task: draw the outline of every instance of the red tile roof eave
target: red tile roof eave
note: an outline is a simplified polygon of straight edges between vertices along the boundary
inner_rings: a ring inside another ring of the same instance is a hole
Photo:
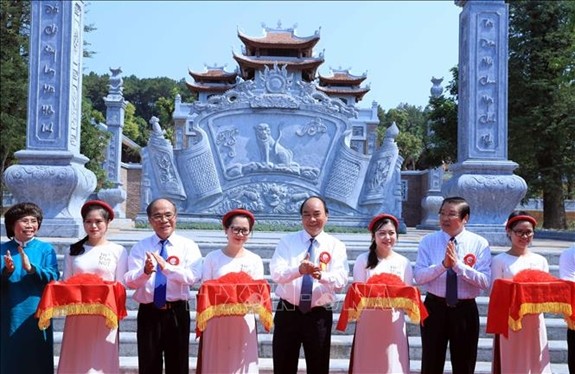
[[[225,82],[234,83],[237,76],[236,72],[217,75],[212,75],[207,72],[201,73],[189,71],[189,75],[196,81],[213,82]]]
[[[241,41],[247,46],[254,48],[276,48],[280,46],[287,49],[309,49],[314,47],[319,41],[320,37],[318,36],[314,36],[305,38],[301,38],[288,40],[284,40],[278,41],[269,36],[270,33],[267,33],[266,36],[258,38],[252,38],[239,32],[238,31],[238,36]]]
[[[186,82],[186,85],[188,88],[192,93],[207,92],[218,92],[223,93],[230,89],[231,89],[236,85],[216,86],[206,86],[194,85],[196,84]]]
[[[262,68],[265,66],[273,67],[275,63],[279,66],[287,65],[287,69],[305,70],[312,69],[316,69],[324,62],[324,58],[319,58],[315,59],[301,62],[287,61],[275,60],[277,61],[267,60],[255,60],[251,59],[247,56],[235,55],[235,53],[233,57],[238,63],[243,68],[247,67],[254,68]]]
[[[357,97],[361,95],[362,98],[366,93],[370,91],[370,89],[366,88],[362,88],[355,90],[342,90],[334,89],[318,86],[316,88],[321,91],[330,94],[348,95],[352,95]]]
[[[359,86],[367,77],[332,77],[326,77],[319,75],[319,78],[320,84],[334,84],[336,85],[341,84],[350,85],[355,85]]]

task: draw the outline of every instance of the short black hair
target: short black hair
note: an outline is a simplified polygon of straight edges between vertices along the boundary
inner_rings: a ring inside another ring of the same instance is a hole
[[[14,228],[16,221],[24,217],[28,216],[32,216],[36,218],[38,222],[38,229],[40,229],[43,218],[43,212],[39,206],[31,202],[23,202],[14,205],[7,210],[4,215],[5,219],[5,225],[7,237],[12,239],[15,235]]]
[[[454,197],[448,197],[444,199],[441,205],[440,210],[440,212],[444,205],[449,204],[453,204],[458,205],[459,209],[459,218],[462,219],[470,215],[470,207],[467,201],[462,197],[456,196],[452,196]]]

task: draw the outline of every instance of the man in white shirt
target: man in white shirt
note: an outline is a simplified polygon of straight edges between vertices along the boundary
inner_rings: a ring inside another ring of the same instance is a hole
[[[190,287],[201,279],[202,269],[202,259],[200,251],[196,243],[175,233],[177,213],[176,207],[170,200],[161,198],[153,201],[147,207],[148,220],[155,233],[135,244],[130,251],[128,261],[128,271],[125,275],[126,286],[136,290],[132,298],[139,303],[137,322],[138,365],[140,374],[161,374],[163,370],[163,362],[165,358],[165,374],[187,374],[189,370],[189,351],[190,317],[189,309]]]
[[[280,298],[274,318],[273,351],[274,373],[288,373],[293,374],[297,372],[300,347],[303,344],[308,373],[320,374],[329,372],[329,364],[333,315],[331,306],[336,301],[336,292],[347,285],[349,270],[345,245],[340,240],[322,231],[328,219],[328,209],[324,200],[316,195],[305,199],[300,208],[303,230],[284,236],[277,245],[270,263],[270,271],[272,279],[277,285],[275,293]],[[309,284],[309,290],[304,286],[307,291],[302,292],[302,284]]]
[[[563,279],[575,282],[575,244],[562,253],[560,257],[560,262],[559,267],[560,277]],[[575,373],[575,330],[567,329],[568,360],[569,373]]]
[[[448,341],[453,373],[466,373],[473,374],[475,370],[479,333],[479,314],[475,299],[482,291],[489,289],[491,274],[491,252],[486,239],[465,229],[465,224],[469,221],[470,211],[469,205],[462,197],[450,197],[443,200],[439,214],[441,230],[427,235],[420,241],[414,272],[415,281],[428,292],[424,303],[430,314],[421,327],[422,351],[422,373],[443,373]],[[452,284],[455,290],[448,294],[448,283]]]

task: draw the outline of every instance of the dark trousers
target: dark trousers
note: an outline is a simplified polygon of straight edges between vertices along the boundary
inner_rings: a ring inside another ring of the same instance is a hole
[[[273,365],[275,374],[293,374],[297,372],[300,348],[303,343],[306,364],[308,373],[319,374],[327,374],[329,370],[329,364],[333,313],[331,309],[320,307],[312,308],[308,313],[303,314],[298,307],[280,298],[274,319],[273,348]]]
[[[575,374],[575,330],[568,329],[567,331],[567,335],[568,357],[568,361],[569,373],[571,374]]]
[[[189,351],[190,317],[189,309],[187,301],[168,302],[166,309],[158,309],[152,304],[140,304],[137,317],[137,337],[139,374],[163,374],[163,361],[165,357],[165,374],[189,374]]]
[[[422,374],[436,374],[443,373],[446,356],[447,345],[449,341],[452,370],[453,374],[474,374],[477,354],[479,331],[479,315],[475,299],[465,300],[460,300],[455,307],[448,307],[444,299],[428,293],[424,303],[430,315],[421,327],[422,351]]]

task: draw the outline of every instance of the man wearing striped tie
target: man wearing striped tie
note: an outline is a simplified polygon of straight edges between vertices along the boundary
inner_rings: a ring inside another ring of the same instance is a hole
[[[273,348],[273,357],[274,373],[295,374],[298,370],[298,362],[300,349],[303,344],[308,373],[325,374],[329,373],[329,363],[333,314],[331,306],[336,300],[336,292],[347,285],[349,270],[345,245],[340,240],[322,231],[328,219],[328,209],[324,200],[317,196],[311,196],[303,202],[300,208],[303,230],[284,236],[277,245],[270,263],[270,271],[272,279],[277,285],[275,292],[279,299],[274,319]]]
[[[190,297],[190,287],[201,279],[202,269],[202,258],[197,243],[175,233],[177,213],[175,205],[168,199],[160,198],[151,202],[147,208],[148,220],[155,233],[135,244],[130,251],[128,261],[128,271],[125,275],[126,286],[136,290],[132,298],[139,303],[137,323],[138,365],[140,374],[162,374],[165,361],[165,374],[187,374],[189,370],[189,350],[190,316],[188,301]]]
[[[422,351],[421,374],[443,373],[448,342],[449,344],[452,369],[453,374],[473,374],[475,370],[479,333],[479,314],[475,299],[483,290],[487,290],[490,285],[491,271],[491,252],[487,240],[480,236],[465,229],[470,216],[470,206],[462,197],[449,197],[444,200],[439,210],[440,231],[426,235],[420,242],[414,272],[416,283],[428,291],[424,303],[430,315],[421,327]]]

